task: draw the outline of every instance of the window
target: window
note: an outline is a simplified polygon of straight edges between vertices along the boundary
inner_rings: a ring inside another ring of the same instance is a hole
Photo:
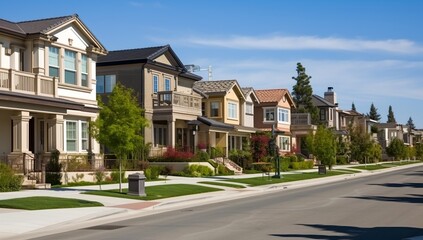
[[[285,109],[283,109],[279,108],[278,111],[278,122],[285,123],[289,123],[289,110]]]
[[[171,89],[170,83],[170,79],[169,78],[165,78],[165,91],[170,91]],[[166,101],[170,101],[171,99],[171,93],[166,93],[164,96],[164,100]]]
[[[280,136],[279,139],[279,149],[282,151],[290,151],[290,138],[286,136]]]
[[[88,86],[88,67],[87,56],[85,55],[81,55],[81,86],[89,87]]]
[[[265,108],[264,111],[264,121],[273,121],[275,120],[274,116],[275,118],[275,109],[273,108]]]
[[[116,84],[116,75],[97,75],[97,79],[96,88],[97,93],[111,93]]]
[[[49,50],[49,76],[54,77],[59,77],[59,49],[55,47],[51,47],[50,45]]]
[[[253,112],[253,104],[251,103],[246,103],[246,114],[250,115],[251,114],[252,116]]]
[[[228,102],[228,118],[233,119],[235,119],[239,118],[237,116],[237,105],[238,107],[237,103],[232,102]]]
[[[159,79],[158,75],[153,75],[153,93],[157,93],[158,91],[159,86],[158,85]]]
[[[67,121],[66,124],[66,147],[67,151],[77,151],[77,127],[76,129],[77,122],[75,121]]]
[[[325,109],[320,109],[320,120],[326,120],[326,113]]]
[[[86,122],[81,122],[81,150],[88,150],[88,123]]]
[[[210,117],[219,117],[219,111],[220,103],[218,102],[211,102],[210,105]]]
[[[66,50],[65,51],[65,83],[70,84],[76,84],[76,53],[72,51]]]

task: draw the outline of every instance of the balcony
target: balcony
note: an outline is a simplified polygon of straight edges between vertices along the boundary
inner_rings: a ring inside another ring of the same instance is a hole
[[[164,112],[181,113],[189,114],[199,116],[201,116],[201,107],[202,97],[193,95],[179,92],[169,91],[162,91],[153,95],[153,105],[154,113]]]
[[[309,113],[292,113],[291,116],[291,125],[311,125],[311,117]]]
[[[56,78],[31,73],[27,72],[17,71],[12,69],[8,69],[0,68],[0,90],[23,93],[27,94],[44,96],[57,97],[58,82]]]

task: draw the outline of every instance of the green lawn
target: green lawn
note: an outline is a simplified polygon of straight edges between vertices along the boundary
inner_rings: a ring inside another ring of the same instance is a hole
[[[240,179],[236,179],[224,180],[225,181],[232,182],[236,182],[246,184],[253,187],[256,186],[281,183],[294,181],[305,180],[309,179],[325,177],[338,175],[345,174],[345,172],[335,171],[327,171],[327,174],[318,174],[317,172],[313,173],[288,174],[283,174],[282,172],[282,179],[267,177],[268,176],[251,178]]]
[[[351,169],[346,168],[342,169],[337,169],[337,171],[349,173],[359,173],[363,171]]]
[[[365,170],[370,170],[368,171],[383,169],[391,167],[395,166],[394,165],[388,166],[390,165],[380,164],[373,164],[375,165],[360,166],[352,167],[350,168]]]
[[[145,187],[145,191],[147,196],[143,197],[135,196],[127,194],[127,189],[123,189],[121,194],[118,189],[111,190],[107,190],[89,191],[83,194],[90,194],[104,196],[126,198],[144,200],[156,200],[158,199],[174,197],[187,195],[203,193],[217,191],[222,191],[222,189],[208,187],[188,184],[164,184],[166,185],[151,186]]]
[[[49,197],[35,196],[37,197],[16,198],[14,199],[0,200],[0,208],[8,208],[30,210],[57,209],[58,208],[71,208],[90,207],[103,206],[101,203],[97,202],[78,199],[64,198]]]
[[[235,188],[246,188],[245,186],[237,184],[233,184],[221,182],[213,181],[205,181],[201,182],[197,182],[199,183],[212,185],[228,187]]]

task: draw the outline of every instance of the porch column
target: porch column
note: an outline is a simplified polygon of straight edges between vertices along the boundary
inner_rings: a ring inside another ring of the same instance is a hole
[[[13,116],[11,117],[13,124],[13,153],[26,153],[30,152],[29,149],[29,122],[32,117],[28,114],[30,113],[26,111],[21,111],[19,115],[17,116]]]
[[[170,146],[174,148],[175,146],[175,135],[176,137],[175,131],[176,133],[175,125],[175,121],[173,119],[168,121],[168,146]]]
[[[225,134],[225,156],[228,157],[229,155],[229,143],[228,145],[229,140],[228,142],[229,133],[225,132],[227,133],[223,133]]]
[[[49,119],[48,122],[48,151],[50,152],[55,149],[59,151],[59,152],[63,152],[64,150],[64,122],[63,115],[55,115],[54,119]]]

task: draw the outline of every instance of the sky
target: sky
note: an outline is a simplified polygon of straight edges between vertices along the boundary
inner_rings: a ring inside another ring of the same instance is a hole
[[[207,66],[212,67],[212,80],[236,79],[242,87],[251,87],[258,89],[287,88],[290,92],[295,82],[292,77],[296,76],[296,65],[299,61],[306,69],[306,74],[310,75],[313,93],[322,96],[328,87],[332,87],[336,93],[340,109],[349,110],[354,102],[358,112],[369,113],[372,102],[381,116],[381,122],[386,122],[390,105],[398,123],[406,124],[410,116],[417,128],[423,128],[423,30],[423,1],[417,0],[233,0],[91,0],[46,0],[28,1],[19,0],[2,3],[2,8],[10,11],[2,11],[0,18],[15,22],[77,14],[108,51],[159,46],[169,44],[183,63],[199,65],[202,71],[194,72],[208,80]]]

